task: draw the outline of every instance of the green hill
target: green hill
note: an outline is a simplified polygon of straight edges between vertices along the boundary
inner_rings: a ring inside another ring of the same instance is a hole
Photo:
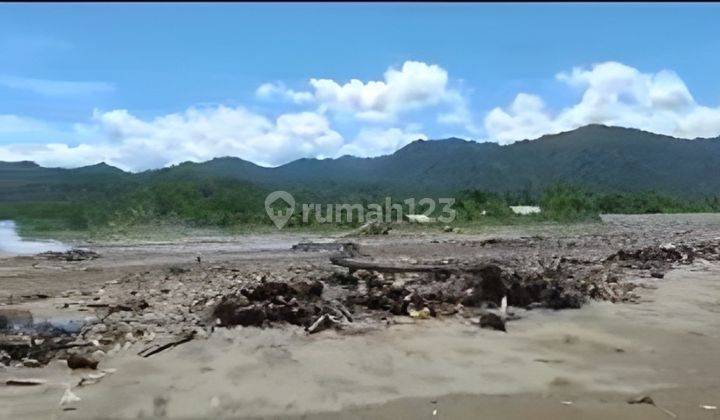
[[[492,143],[480,143],[453,138],[444,140],[416,141],[390,155],[373,158],[342,157],[335,159],[300,159],[275,168],[265,168],[235,157],[218,158],[202,163],[187,162],[172,167],[131,174],[104,164],[72,169],[44,168],[30,162],[0,163],[0,201],[54,200],[97,189],[104,185],[138,185],[156,182],[186,181],[213,178],[226,178],[245,181],[267,189],[303,190],[320,197],[332,198],[370,192],[374,194],[449,194],[469,188],[499,192],[524,191],[534,194],[557,182],[571,183],[594,191],[613,192],[655,191],[675,196],[690,197],[719,194],[720,190],[720,138],[685,140],[632,129],[591,125],[567,132],[502,146]]]

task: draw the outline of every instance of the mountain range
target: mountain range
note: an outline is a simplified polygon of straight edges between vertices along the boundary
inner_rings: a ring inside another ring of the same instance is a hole
[[[188,162],[166,168],[136,173],[129,173],[103,163],[74,169],[46,168],[31,162],[0,162],[0,201],[55,200],[76,189],[119,183],[137,183],[215,178],[230,178],[247,182],[266,189],[312,190],[318,195],[330,198],[339,192],[357,194],[413,194],[436,195],[471,189],[537,193],[551,184],[563,182],[602,192],[654,191],[680,197],[694,197],[720,194],[720,138],[685,140],[633,129],[595,125],[589,125],[574,130],[502,146],[495,143],[482,143],[453,138],[412,142],[391,155],[369,158],[346,156],[335,159],[300,159],[275,168],[262,167],[236,157],[223,157],[200,163]]]

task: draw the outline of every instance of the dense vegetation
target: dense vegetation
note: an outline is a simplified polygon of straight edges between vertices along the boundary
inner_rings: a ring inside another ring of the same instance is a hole
[[[652,192],[626,193],[598,193],[567,184],[556,184],[545,189],[541,195],[533,197],[524,192],[520,194],[498,194],[480,191],[466,191],[461,194],[457,206],[460,218],[466,220],[479,220],[483,217],[482,212],[486,212],[485,216],[492,218],[512,218],[511,205],[530,204],[542,207],[542,214],[533,217],[537,219],[565,222],[596,219],[602,213],[629,214],[676,213],[720,212],[720,196],[691,199],[680,199]]]
[[[64,201],[26,202],[0,203],[0,219],[12,219],[32,231],[81,231],[161,224],[169,224],[193,227],[205,227],[272,226],[265,212],[264,199],[269,191],[240,181],[210,178],[203,180],[162,181],[142,185],[130,185],[123,188],[85,190]],[[491,223],[521,221],[554,221],[565,222],[594,220],[602,213],[627,213],[720,212],[720,197],[691,200],[674,198],[652,192],[634,193],[599,193],[564,184],[555,184],[534,197],[526,191],[500,194],[486,191],[470,190],[457,194],[453,208],[457,213],[457,222]],[[344,197],[338,195],[333,203],[362,204],[365,209],[371,202],[385,206],[384,201],[371,196],[360,197],[356,191]],[[516,216],[511,212],[509,205],[538,205],[543,209],[541,214],[529,216]],[[303,223],[299,204],[289,226],[320,225],[313,217]],[[298,203],[315,202],[319,198],[307,191],[293,191]],[[360,221],[355,213],[335,224],[357,226]],[[410,210],[402,197],[394,197],[391,202],[401,205],[406,213]],[[442,206],[437,206],[431,216],[441,215]],[[419,214],[427,209],[421,206],[415,210]]]
[[[0,219],[12,219],[25,226],[31,226],[33,231],[81,230],[161,223],[174,223],[192,226],[209,226],[224,227],[245,224],[259,224],[268,222],[264,210],[265,191],[249,184],[233,180],[208,179],[189,181],[164,181],[141,185],[95,189],[90,192],[81,188],[82,193],[76,192],[63,201],[19,202],[0,203]]]
[[[132,174],[105,164],[73,169],[45,168],[31,162],[0,162],[0,219],[14,219],[28,231],[87,231],[162,223],[198,227],[272,226],[264,208],[264,197],[272,190],[290,191],[298,203],[313,203],[384,204],[385,197],[392,197],[393,203],[402,205],[405,214],[411,211],[403,201],[410,197],[455,197],[458,222],[571,221],[596,219],[599,213],[720,212],[717,194],[720,190],[720,139],[682,140],[631,129],[592,125],[568,132],[505,146],[454,139],[414,142],[390,155],[373,158],[301,159],[276,168],[265,168],[234,157],[219,158],[203,163],[186,162],[172,167]],[[508,205],[534,205],[542,206],[542,214],[525,217],[514,216]],[[288,225],[306,225],[297,209]],[[352,215],[341,220],[343,225],[358,225],[358,218]],[[438,205],[432,215],[438,216],[443,208]]]

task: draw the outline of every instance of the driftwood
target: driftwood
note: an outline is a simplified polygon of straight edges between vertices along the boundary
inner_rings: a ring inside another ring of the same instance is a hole
[[[44,379],[30,378],[12,378],[5,381],[6,386],[33,386],[42,385],[48,382]]]
[[[385,273],[429,273],[451,275],[449,274],[471,273],[484,271],[489,266],[495,265],[491,262],[488,262],[474,265],[440,264],[436,265],[432,264],[403,264],[388,262],[380,262],[364,259],[350,258],[342,256],[336,256],[330,258],[331,263],[338,266],[344,267],[349,269],[351,273],[360,269]]]
[[[194,338],[195,334],[194,332],[177,340],[169,342],[163,345],[153,345],[142,350],[137,354],[145,358],[161,352],[168,349],[172,348],[178,345],[186,343],[190,341]]]
[[[351,272],[362,269],[370,271],[375,271],[387,273],[425,272],[432,273],[442,273],[449,274],[462,271],[459,267],[451,265],[432,265],[410,264],[384,263],[379,263],[374,261],[351,258],[339,257],[331,257],[330,259],[332,264],[348,268]]]

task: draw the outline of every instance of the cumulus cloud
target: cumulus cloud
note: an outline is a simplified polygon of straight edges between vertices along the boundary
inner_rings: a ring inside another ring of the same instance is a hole
[[[654,73],[643,73],[632,67],[616,62],[605,62],[594,65],[590,68],[575,68],[568,72],[558,73],[556,79],[584,92],[578,103],[553,113],[539,96],[520,92],[508,108],[495,108],[486,115],[484,123],[489,138],[505,144],[519,140],[536,138],[544,134],[555,133],[569,130],[592,123],[637,128],[657,133],[686,138],[717,136],[720,132],[720,108],[713,108],[698,104],[681,78],[672,71],[664,70]]]
[[[63,96],[84,95],[113,92],[115,89],[114,85],[104,82],[84,81],[80,82],[76,81],[64,81],[41,79],[18,77],[6,75],[0,75],[0,85],[7,88],[25,90],[38,94],[48,96]]]
[[[330,79],[313,78],[309,80],[310,91],[297,91],[286,87],[282,82],[264,83],[257,88],[256,97],[265,100],[280,100],[297,104],[316,104],[316,112],[347,122],[351,121],[378,126],[390,127],[395,126],[411,112],[429,108],[437,113],[434,119],[438,124],[458,126],[470,134],[478,134],[481,130],[475,124],[469,108],[468,99],[457,89],[451,88],[448,72],[440,66],[417,61],[407,61],[399,68],[389,67],[383,75],[383,80],[375,80],[363,81],[355,78],[345,83]],[[384,130],[376,129],[369,131],[380,132]]]
[[[320,111],[348,115],[365,122],[394,122],[402,114],[413,110],[440,105],[457,105],[458,92],[448,87],[448,72],[438,65],[415,61],[406,61],[399,69],[390,67],[385,73],[382,81],[364,81],[353,79],[345,83],[340,83],[334,80],[313,78],[310,82],[313,97],[320,107]]]
[[[259,86],[255,92],[257,97],[264,100],[282,100],[298,104],[303,104],[313,102],[314,98],[313,94],[309,92],[297,91],[288,88],[281,82],[276,82],[272,83],[265,83]]]
[[[442,124],[452,125],[458,136],[484,134],[491,140],[505,144],[568,130],[592,123],[630,127],[686,138],[717,136],[720,132],[720,109],[698,104],[681,78],[670,70],[647,73],[617,62],[606,62],[557,74],[556,79],[570,89],[577,89],[582,96],[575,104],[558,110],[551,109],[540,96],[520,92],[508,106],[495,108],[486,113],[481,127],[476,126],[468,97],[450,86],[448,72],[438,65],[408,60],[400,68],[388,68],[381,80],[339,82],[328,79],[310,79],[308,91],[290,89],[281,82],[262,84],[256,91],[257,99],[278,100],[302,105],[303,112],[285,113],[270,117],[244,107],[212,106],[190,108],[184,111],[151,118],[141,118],[126,110],[95,111],[88,121],[63,129],[35,119],[14,115],[0,115],[0,160],[33,160],[45,166],[81,166],[102,161],[133,171],[162,167],[186,161],[203,161],[222,156],[235,156],[266,166],[278,165],[302,157],[334,157],[346,154],[368,157],[389,154],[417,139],[427,139],[426,130],[413,122],[419,119],[436,129]],[[46,94],[73,90],[66,85],[45,89]]]
[[[350,155],[360,157],[372,157],[391,154],[413,141],[420,139],[425,140],[429,137],[412,127],[406,127],[405,129],[397,128],[382,129],[374,128],[365,128],[360,131],[354,140],[344,145],[336,155]]]
[[[331,128],[329,122],[324,116],[311,112],[284,114],[273,120],[239,107],[235,108],[221,106],[203,109],[190,108],[184,112],[166,115],[150,120],[144,120],[133,115],[126,110],[115,110],[107,112],[95,112],[91,123],[76,126],[76,131],[81,132],[85,138],[93,134],[101,141],[92,144],[86,143],[75,146],[61,144],[0,146],[0,160],[34,160],[44,165],[77,166],[104,161],[128,170],[139,170],[161,167],[186,161],[204,161],[220,156],[237,156],[260,164],[275,165],[303,156],[333,156],[343,144],[343,137]]]

